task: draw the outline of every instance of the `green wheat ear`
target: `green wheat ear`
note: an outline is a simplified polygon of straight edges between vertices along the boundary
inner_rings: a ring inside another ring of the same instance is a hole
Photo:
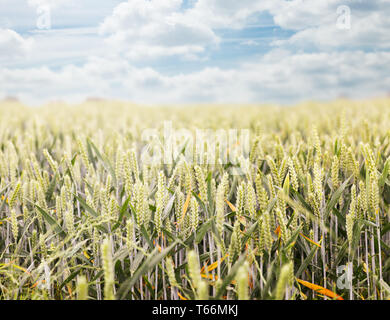
[[[191,279],[194,287],[196,289],[198,289],[201,281],[201,275],[198,259],[196,252],[192,250],[188,252],[187,257],[189,273]]]
[[[0,273],[0,300],[18,299],[109,300],[122,297],[133,300],[240,299],[339,299],[380,300],[390,297],[390,274],[385,254],[390,244],[388,228],[390,161],[389,135],[390,100],[345,101],[306,103],[293,107],[216,106],[179,108],[157,106],[151,113],[144,108],[115,102],[87,103],[79,106],[30,108],[0,103]],[[248,147],[236,141],[229,145],[230,132],[249,129],[250,137]],[[184,129],[171,140],[161,130],[165,119],[172,119],[175,129]],[[213,131],[218,139],[204,144],[195,134],[203,128]],[[346,265],[351,266],[352,282],[340,286],[340,272]],[[171,148],[176,152],[169,163],[150,161],[161,150],[163,158]],[[151,128],[153,132],[153,142],[144,138]],[[246,171],[239,175],[238,165]],[[237,152],[242,146],[243,154]]]
[[[112,245],[110,240],[106,238],[103,242],[101,246],[101,252],[102,260],[104,275],[104,299],[107,300],[115,300],[114,287],[114,268],[112,258],[111,247]]]
[[[291,284],[291,275],[293,267],[292,261],[282,266],[276,287],[275,296],[275,300],[283,300],[283,297],[285,293],[287,285],[288,285],[290,281]]]
[[[249,264],[246,262],[238,269],[236,277],[237,285],[237,294],[238,300],[249,300]]]
[[[77,280],[77,299],[80,300],[87,300],[88,298],[88,285],[86,277],[83,275],[84,276],[79,276]]]

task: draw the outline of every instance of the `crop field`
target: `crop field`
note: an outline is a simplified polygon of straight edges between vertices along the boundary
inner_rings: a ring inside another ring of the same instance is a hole
[[[240,300],[361,300],[390,299],[390,99],[362,101],[339,100],[327,103],[305,103],[292,107],[219,105],[174,107],[137,106],[118,102],[92,101],[73,106],[51,105],[32,108],[9,102],[0,103],[0,300],[67,300],[84,299],[171,300],[215,299]]]

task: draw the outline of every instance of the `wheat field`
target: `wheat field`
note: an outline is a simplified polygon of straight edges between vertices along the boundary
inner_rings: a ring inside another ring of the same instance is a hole
[[[0,103],[0,299],[5,300],[61,300],[88,299],[173,300],[212,299],[369,300],[390,298],[390,157],[390,99],[361,101],[340,100],[327,103],[304,103],[291,107],[218,105],[163,107],[138,106],[119,102],[92,101],[76,106],[52,105],[33,108],[14,103]],[[247,130],[249,142],[247,149],[237,141],[233,147],[244,150],[242,155],[234,154],[232,146],[224,149],[219,142],[212,148],[197,149],[183,137],[175,140],[176,156],[153,162],[144,157],[149,142],[144,138],[151,132],[157,132],[156,139],[164,145],[164,123],[170,123],[176,130],[222,132]],[[228,155],[228,161],[219,161],[221,155]],[[192,160],[185,156],[187,151],[194,156]]]

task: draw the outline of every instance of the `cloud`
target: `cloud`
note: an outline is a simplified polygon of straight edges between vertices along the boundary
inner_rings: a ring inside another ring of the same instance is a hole
[[[241,45],[248,46],[258,46],[259,44],[260,43],[254,40],[250,39],[248,40],[244,40],[240,42]]]
[[[14,31],[9,29],[0,29],[0,63],[4,59],[9,59],[11,60],[19,56],[24,56],[27,54],[33,43],[33,40],[30,38],[24,38]]]
[[[271,10],[274,16],[274,22],[282,28],[297,31],[288,40],[277,40],[273,44],[279,46],[287,46],[302,49],[309,49],[327,50],[338,49],[342,50],[361,49],[370,49],[373,47],[382,49],[390,47],[390,33],[388,32],[390,25],[388,17],[390,13],[390,2],[387,0],[371,0],[369,4],[364,1],[350,1],[340,0],[318,1],[293,0],[288,2],[284,1],[282,5],[276,10]],[[350,21],[350,29],[346,23],[346,16]],[[339,27],[343,25],[347,28]]]
[[[100,27],[100,34],[107,37],[107,44],[110,48],[123,53],[130,59],[138,59],[148,57],[152,58],[164,56],[181,56],[192,59],[197,57],[198,54],[205,52],[205,47],[218,45],[219,39],[210,27],[188,16],[181,11],[182,0],[167,0],[163,1],[155,0],[150,1],[140,0],[128,0],[130,1],[119,4],[113,11],[112,15],[106,18]]]
[[[250,17],[254,15],[277,7],[281,0],[239,0],[241,1],[233,0],[198,0],[195,4],[186,14],[187,16],[197,20],[213,28],[242,28],[247,24]]]
[[[39,103],[52,99],[79,101],[89,96],[116,98],[148,103],[219,102],[277,102],[290,103],[310,99],[332,99],[341,95],[356,98],[384,94],[389,90],[390,82],[389,22],[390,4],[388,0],[356,1],[342,0],[315,1],[301,0],[198,0],[190,5],[183,5],[183,0],[130,0],[120,3],[112,11],[106,3],[83,17],[95,16],[93,25],[75,25],[74,21],[85,20],[74,16],[75,9],[79,4],[85,11],[88,6],[72,0],[66,4],[61,1],[35,0],[29,4],[57,3],[62,9],[53,12],[65,12],[64,29],[36,30],[28,35],[0,27],[0,86],[2,93],[19,97],[25,101]],[[263,28],[261,32],[274,38],[282,37],[286,40],[273,41],[274,47],[267,53],[264,43],[256,36],[260,30],[246,29],[249,25],[259,24],[261,15],[266,13],[270,16],[266,19],[273,19],[276,28]],[[351,10],[351,29],[339,30],[336,25],[339,15],[337,7],[348,4]],[[239,39],[233,43],[226,38],[230,35]],[[178,60],[197,59],[196,63]],[[258,55],[253,54],[257,45],[260,51]],[[106,17],[99,20],[97,12]],[[101,21],[100,27],[96,27],[96,21]]]
[[[257,102],[280,102],[289,104],[303,100],[312,99],[330,100],[342,95],[357,98],[379,95],[390,88],[390,52],[367,53],[362,51],[331,53],[293,53],[283,50],[274,50],[255,62],[244,64],[237,68],[225,69],[209,67],[196,72],[167,76],[151,68],[138,68],[131,65],[127,60],[118,58],[113,59],[91,58],[82,66],[69,65],[56,72],[47,68],[14,69],[0,68],[0,87],[10,95],[17,96],[23,100],[40,103],[49,99],[59,98],[70,101],[79,101],[89,96],[96,96],[108,98],[119,98],[144,103],[234,102],[238,103]]]
[[[256,21],[256,17],[267,12],[272,15],[275,25],[285,30],[295,31],[288,39],[274,41],[272,45],[288,47],[292,49],[329,50],[333,48],[348,50],[355,49],[386,48],[390,46],[389,20],[390,4],[388,0],[373,0],[368,3],[364,1],[338,0],[317,1],[301,0],[198,0],[189,8],[185,10],[181,9],[182,1],[178,0],[157,1],[135,0],[130,0],[116,7],[112,16],[106,19],[101,28],[102,33],[110,36],[108,40],[108,44],[128,53],[127,57],[134,59],[145,57],[156,57],[176,55],[187,57],[198,57],[205,53],[208,46],[219,43],[220,39],[216,30],[223,29],[243,29],[249,24],[251,20]],[[344,7],[351,11],[351,29],[340,29],[340,21],[350,12],[338,11]]]
[[[390,53],[386,52],[367,53],[359,51],[332,53],[294,53],[282,50],[275,50],[268,53],[257,62],[245,64],[239,68],[227,70],[222,70],[218,68],[209,68],[197,73],[176,76],[166,80],[170,85],[177,88],[176,94],[184,101],[198,100],[202,101],[227,102],[280,102],[290,104],[299,101],[310,99],[330,100],[342,95],[358,98],[382,94],[390,87]],[[371,79],[381,79],[380,82]]]
[[[303,0],[295,0],[287,1],[284,0],[278,1],[276,5],[269,8],[269,10],[273,16],[275,24],[285,29],[292,30],[302,30],[308,28],[330,23],[336,23],[336,12],[339,5],[344,5],[346,1],[340,0],[313,1]]]
[[[72,2],[72,0],[28,0],[27,2],[29,6],[37,7],[42,6],[49,6],[52,8],[60,7],[61,6],[70,2]]]

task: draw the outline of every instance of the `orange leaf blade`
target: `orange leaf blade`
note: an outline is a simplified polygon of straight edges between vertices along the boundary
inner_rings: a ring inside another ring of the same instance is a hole
[[[343,298],[330,290],[327,289],[320,286],[300,279],[296,279],[299,283],[308,288],[318,293],[329,297],[333,299],[341,300],[345,300]]]
[[[226,199],[225,200],[226,202],[232,211],[235,212],[237,211],[236,207]]]
[[[191,192],[189,192],[186,199],[185,203],[183,207],[183,211],[182,216],[178,224],[182,224],[181,223],[184,219],[186,213],[190,202],[191,196]]]
[[[314,245],[319,246],[317,247],[321,248],[321,245],[312,240],[304,235],[305,234],[300,233],[301,236]]]
[[[183,296],[178,292],[177,293],[178,295],[181,300],[189,300]]]

